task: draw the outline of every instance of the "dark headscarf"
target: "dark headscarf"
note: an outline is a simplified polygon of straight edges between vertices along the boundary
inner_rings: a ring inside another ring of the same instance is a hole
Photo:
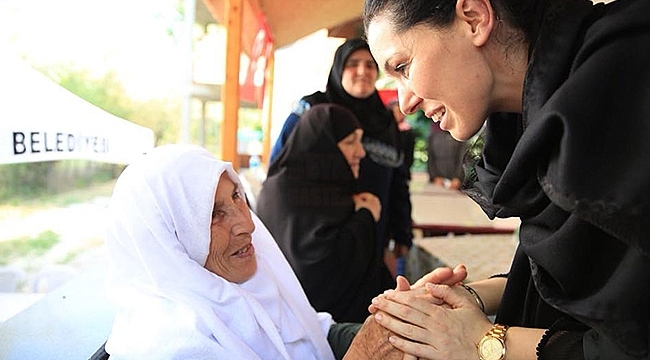
[[[337,138],[342,136],[346,129],[353,130],[360,127],[353,114],[347,109],[337,104],[320,104],[313,106],[303,114],[277,159],[272,163],[257,200],[256,212],[271,232],[296,273],[311,303],[317,310],[330,312],[337,321],[362,322],[368,316],[367,307],[373,297],[385,290],[383,283],[384,270],[375,254],[376,223],[368,210],[355,211],[352,195],[355,191],[355,180],[348,164],[337,146]]]
[[[351,170],[347,162],[337,146],[339,141],[361,126],[352,112],[344,107],[333,104],[319,104],[311,107],[303,116],[294,129],[278,158],[272,163],[267,175],[267,182],[273,178],[291,175],[291,181],[302,180],[329,184],[334,181],[347,199],[354,190],[354,178]]]
[[[312,105],[317,103],[330,102],[340,104],[352,110],[360,122],[364,131],[366,136],[390,145],[395,146],[396,142],[395,132],[387,131],[389,127],[396,126],[392,117],[384,105],[376,90],[368,97],[364,99],[359,99],[352,96],[345,91],[342,84],[342,76],[346,62],[351,54],[358,50],[366,50],[370,51],[367,42],[360,38],[347,39],[336,51],[329,75],[325,93],[321,92],[317,92],[304,98],[308,102]]]

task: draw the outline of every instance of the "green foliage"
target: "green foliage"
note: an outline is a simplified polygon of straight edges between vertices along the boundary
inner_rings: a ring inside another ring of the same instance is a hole
[[[262,114],[262,110],[255,108],[240,108],[238,112],[239,119],[238,120],[238,127],[243,129],[247,129],[253,131],[262,131],[262,120],[261,122]]]
[[[110,71],[98,78],[93,76],[86,70],[77,71],[65,69],[58,69],[53,76],[61,86],[96,106],[114,115],[153,130],[157,145],[177,142],[179,130],[178,120],[181,116],[181,104],[179,99],[153,99],[145,101],[137,101],[130,98],[115,73]]]
[[[426,118],[421,110],[406,117],[407,122],[410,124],[412,129],[415,134],[414,161],[412,168],[414,170],[422,170],[426,169],[428,159],[427,148],[428,137],[432,120]]]
[[[41,190],[47,188],[47,180],[49,175],[52,171],[53,166],[53,162],[39,162],[35,163],[15,164],[0,165],[0,200],[6,200],[12,197],[17,197],[21,198],[30,197]]]
[[[44,254],[54,246],[60,242],[59,235],[49,230],[44,232],[43,232],[33,238],[26,237],[10,240],[0,242],[0,265],[5,265],[14,260],[28,256],[33,256],[38,257]]]
[[[406,118],[416,135],[415,149],[414,154],[414,163],[413,168],[419,170],[426,169],[428,158],[427,152],[428,140],[432,120],[427,118],[422,110],[418,110],[415,114],[410,115]],[[481,158],[484,141],[481,131],[479,133],[467,141],[467,149],[463,160],[466,171],[471,173],[476,163]]]
[[[0,201],[5,204],[23,204],[34,201],[43,203],[46,199],[56,199],[56,205],[67,205],[77,201],[75,195],[84,191],[70,191],[75,189],[84,188],[94,184],[103,184],[113,180],[125,166],[110,164],[98,163],[87,160],[64,160],[32,163],[0,165]]]

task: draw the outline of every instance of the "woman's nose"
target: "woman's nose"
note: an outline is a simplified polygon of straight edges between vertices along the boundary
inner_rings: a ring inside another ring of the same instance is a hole
[[[359,144],[358,148],[357,155],[360,159],[365,158],[366,154],[366,152],[362,144]]]
[[[407,114],[412,114],[416,112],[421,101],[421,99],[414,94],[406,85],[400,84],[398,86],[398,90],[399,106],[402,113]]]
[[[234,218],[233,225],[237,225],[243,232],[250,233],[255,229],[254,223],[252,219],[248,205],[244,202],[242,205],[237,207]]]

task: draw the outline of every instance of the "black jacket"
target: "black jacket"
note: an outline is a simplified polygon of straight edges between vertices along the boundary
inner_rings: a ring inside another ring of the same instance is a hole
[[[550,0],[532,48],[529,68],[524,82],[523,115],[495,114],[489,118],[483,157],[477,169],[478,181],[469,192],[491,217],[521,217],[520,243],[508,280],[503,300],[496,321],[507,324],[551,329],[540,347],[541,358],[556,359],[578,358],[595,359],[644,359],[649,358],[650,294],[650,242],[647,227],[650,222],[650,140],[650,2],[646,0],[619,0],[605,5],[579,0]]]

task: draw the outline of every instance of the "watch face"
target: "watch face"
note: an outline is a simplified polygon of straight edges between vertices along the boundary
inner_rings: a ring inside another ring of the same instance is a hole
[[[485,337],[479,345],[479,349],[482,360],[501,360],[505,352],[505,347],[502,341],[496,338],[492,337]]]

